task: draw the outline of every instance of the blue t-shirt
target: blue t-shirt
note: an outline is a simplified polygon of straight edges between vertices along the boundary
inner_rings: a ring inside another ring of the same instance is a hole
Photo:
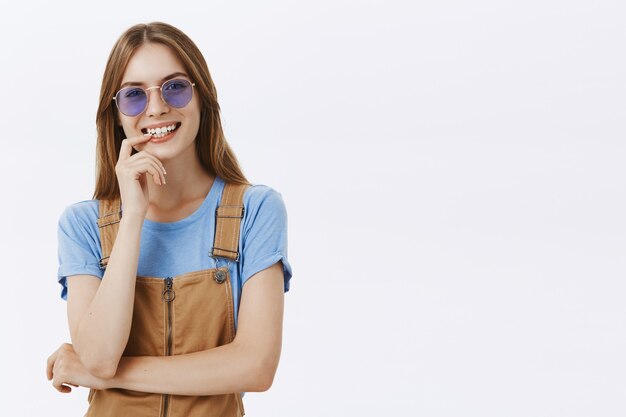
[[[189,216],[179,221],[163,223],[145,219],[142,227],[137,274],[141,276],[160,277],[173,277],[190,272],[212,268],[228,266],[233,292],[236,326],[239,302],[243,286],[252,275],[282,260],[284,279],[284,292],[288,291],[292,272],[287,256],[287,215],[281,195],[269,187],[262,185],[253,185],[246,190],[244,197],[245,211],[241,226],[239,247],[241,252],[239,263],[219,258],[215,259],[208,256],[213,244],[215,225],[215,212],[220,202],[224,185],[223,179],[216,177],[212,187],[200,207]],[[99,268],[99,261],[102,257],[98,224],[99,200],[86,200],[66,207],[59,220],[58,227],[58,252],[59,266],[57,280],[62,285],[61,298],[67,299],[66,276],[86,274],[97,276],[102,279],[105,271]]]

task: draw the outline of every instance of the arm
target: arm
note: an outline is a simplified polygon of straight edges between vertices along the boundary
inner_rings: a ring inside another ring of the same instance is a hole
[[[149,204],[148,177],[160,186],[164,180],[165,169],[157,158],[142,150],[131,156],[134,146],[151,139],[149,134],[123,139],[115,168],[120,190],[120,197],[124,207],[124,212],[105,274],[101,283],[95,281],[93,277],[88,280],[78,278],[68,280],[68,318],[73,348],[89,372],[101,378],[109,378],[114,375],[129,338],[134,304],[135,285],[140,247],[141,231]]]
[[[72,344],[83,365],[94,375],[105,379],[113,377],[128,340],[132,321],[136,274],[138,262],[140,237],[143,220],[138,216],[124,216],[121,221],[116,239],[103,280],[93,276],[68,276],[68,319]]]
[[[121,388],[144,392],[177,394],[182,395],[211,395],[238,392],[266,391],[271,385],[278,365],[282,341],[282,329],[284,302],[282,263],[278,262],[272,266],[259,272],[249,279],[244,286],[238,318],[239,322],[236,336],[232,343],[215,348],[189,354],[161,357],[122,357],[115,376],[106,382],[107,388]]]

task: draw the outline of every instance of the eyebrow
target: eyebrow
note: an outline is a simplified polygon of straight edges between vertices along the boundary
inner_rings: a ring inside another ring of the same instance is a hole
[[[161,79],[160,83],[162,84],[166,81],[175,77],[182,76],[189,78],[187,74],[183,72],[175,72]],[[127,86],[140,86],[145,85],[145,83],[133,81],[123,83],[120,87],[120,89],[121,89]]]

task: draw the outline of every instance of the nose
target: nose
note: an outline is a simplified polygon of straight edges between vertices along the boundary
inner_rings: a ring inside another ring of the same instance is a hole
[[[169,106],[162,100],[161,94],[160,87],[152,87],[147,89],[148,95],[148,102],[146,111],[146,115],[150,117],[156,117],[165,114],[169,111]]]

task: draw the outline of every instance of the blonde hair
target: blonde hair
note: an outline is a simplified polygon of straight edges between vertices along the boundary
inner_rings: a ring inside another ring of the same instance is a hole
[[[123,74],[134,52],[141,46],[147,43],[158,43],[169,47],[177,56],[183,64],[190,77],[195,83],[195,90],[200,100],[200,122],[196,142],[196,153],[201,164],[207,173],[223,178],[227,182],[242,184],[249,184],[244,175],[232,150],[225,139],[222,127],[216,89],[212,80],[205,60],[200,51],[190,38],[177,28],[163,22],[154,22],[147,24],[139,24],[132,27],[122,34],[113,47],[105,67],[96,119],[97,133],[96,168],[96,184],[93,199],[113,199],[121,196],[115,172],[115,166],[118,159],[122,141],[125,137],[123,129],[117,122],[117,109],[112,99],[121,85]]]

